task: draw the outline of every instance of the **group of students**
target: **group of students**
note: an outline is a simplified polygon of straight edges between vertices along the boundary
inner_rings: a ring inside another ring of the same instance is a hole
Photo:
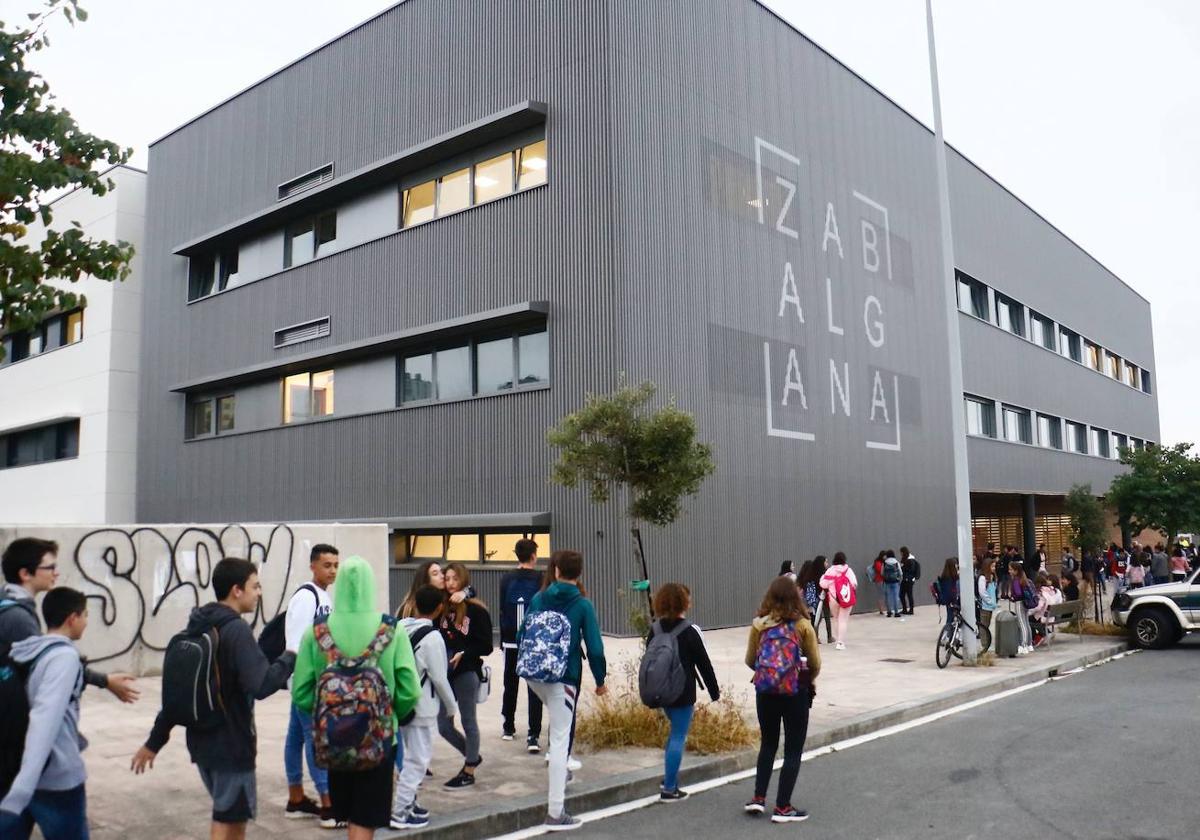
[[[1143,546],[1135,541],[1128,549],[1112,543],[1097,563],[1110,576],[1126,587],[1131,588],[1183,581],[1200,563],[1200,556],[1192,546],[1179,543],[1173,545],[1168,556],[1165,544],[1159,543],[1154,546]]]

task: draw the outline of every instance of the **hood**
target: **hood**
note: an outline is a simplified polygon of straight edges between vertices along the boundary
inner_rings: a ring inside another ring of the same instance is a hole
[[[541,593],[543,608],[553,609],[561,611],[577,600],[581,598],[578,586],[560,581],[556,581]]]
[[[21,641],[14,643],[11,649],[11,656],[14,661],[20,663],[30,662],[46,650],[56,646],[71,646],[71,642],[63,636],[55,635],[41,635],[30,637]]]
[[[760,632],[778,624],[781,622],[775,616],[762,616],[754,618],[751,625]]]
[[[0,590],[0,600],[32,602],[34,599],[25,588],[20,585],[6,582]]]
[[[432,626],[432,621],[427,618],[408,617],[400,620],[400,625],[406,632],[410,632],[412,629],[427,625]]]
[[[334,585],[333,600],[333,611],[344,613],[379,613],[376,603],[376,588],[373,572],[366,560],[359,556],[351,556],[340,564]]]
[[[240,617],[233,609],[219,602],[212,602],[193,609],[189,616],[187,628],[187,633],[201,633],[230,619]]]

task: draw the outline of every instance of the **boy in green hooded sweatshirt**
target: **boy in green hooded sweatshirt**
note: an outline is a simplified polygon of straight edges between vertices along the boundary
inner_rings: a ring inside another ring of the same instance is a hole
[[[338,651],[345,657],[361,656],[374,641],[383,624],[391,624],[391,638],[378,657],[377,664],[391,697],[393,716],[393,731],[398,730],[398,722],[416,706],[420,689],[412,648],[407,633],[395,629],[395,618],[377,609],[375,581],[369,563],[355,555],[342,562],[334,587],[332,611],[327,620],[329,633]],[[349,840],[370,840],[376,829],[388,827],[391,812],[394,742],[387,758],[374,768],[360,771],[329,771],[329,784],[334,816],[340,821],[349,822]],[[293,702],[301,711],[312,714],[316,702],[317,679],[330,661],[320,647],[312,629],[304,632],[297,658],[292,687]]]

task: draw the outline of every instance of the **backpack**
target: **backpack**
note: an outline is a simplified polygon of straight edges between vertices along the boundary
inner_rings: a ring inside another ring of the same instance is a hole
[[[530,604],[540,588],[540,580],[536,577],[530,576],[518,576],[511,579],[506,589],[504,602],[501,609],[501,619],[502,629],[514,632],[522,626]]]
[[[831,588],[833,596],[840,607],[847,608],[853,607],[856,602],[856,594],[855,587],[851,584],[849,576],[846,571],[841,571],[833,580]]]
[[[164,653],[162,675],[162,714],[171,724],[203,730],[215,728],[223,722],[225,713],[221,691],[221,679],[218,658],[220,627],[236,618],[228,619],[197,634],[184,630],[171,638]]]
[[[802,685],[811,681],[806,661],[802,662],[802,653],[794,622],[769,627],[760,636],[753,683],[757,692],[778,695],[795,695],[800,693]]]
[[[387,760],[395,736],[392,697],[377,661],[394,638],[396,623],[395,617],[384,614],[374,637],[364,652],[357,657],[347,657],[338,649],[329,629],[327,616],[322,616],[314,624],[314,636],[328,663],[317,678],[313,723],[313,735],[317,764],[324,769],[349,772],[373,769]]]
[[[0,647],[0,798],[7,793],[20,770],[29,721],[30,709],[26,687],[27,680],[41,654],[29,663],[16,663],[11,658],[12,642],[1,642]],[[0,613],[17,606],[15,601],[0,602]]]
[[[650,708],[662,708],[677,702],[687,689],[690,675],[681,660],[678,641],[679,636],[693,624],[688,620],[683,620],[669,632],[664,630],[661,621],[654,622],[653,633],[644,653],[639,669],[638,678],[639,693],[642,703]]]
[[[1021,586],[1021,596],[1024,606],[1028,609],[1033,609],[1037,607],[1039,602],[1039,598],[1037,588],[1031,584],[1026,584]]]
[[[561,682],[565,675],[569,664],[572,631],[570,623],[564,614],[551,610],[543,610],[529,617],[519,646],[516,669],[519,677],[540,682],[551,683]]]
[[[902,573],[899,561],[894,558],[888,558],[883,562],[882,577],[884,582],[892,583],[901,582],[902,578]]]
[[[268,660],[273,663],[284,653],[286,645],[286,624],[287,610],[285,609],[269,621],[264,627],[258,639],[258,645]],[[310,582],[298,587],[297,592],[306,589],[312,592],[315,601],[314,614],[315,618],[315,609],[320,603],[316,588]]]
[[[940,587],[938,585],[936,580],[930,583],[930,591],[935,604],[939,606],[944,606]]]
[[[432,624],[419,627],[410,634],[410,642],[415,659],[416,652],[422,640],[437,629]],[[399,726],[407,726],[416,716],[416,704],[403,718],[398,720]],[[419,684],[422,690],[425,685],[429,683],[428,674],[426,673],[421,675]],[[430,682],[431,697],[435,694],[435,690]]]

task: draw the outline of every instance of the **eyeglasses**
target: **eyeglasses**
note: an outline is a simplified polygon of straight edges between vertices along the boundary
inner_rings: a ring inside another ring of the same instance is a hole
[[[48,565],[41,565],[37,567],[37,571],[43,571],[41,570],[52,571],[50,572],[56,571],[57,567],[56,564],[50,564]]]

